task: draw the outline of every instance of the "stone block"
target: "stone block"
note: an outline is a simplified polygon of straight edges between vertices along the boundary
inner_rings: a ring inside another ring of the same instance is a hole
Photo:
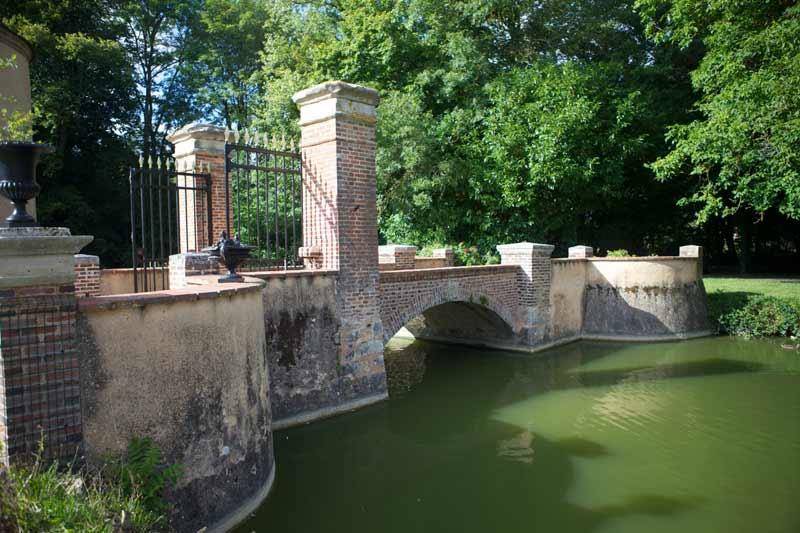
[[[589,246],[579,245],[577,246],[573,246],[568,249],[568,258],[588,258],[593,257],[593,248]]]

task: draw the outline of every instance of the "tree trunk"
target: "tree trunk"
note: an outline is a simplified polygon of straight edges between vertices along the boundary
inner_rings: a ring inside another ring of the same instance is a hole
[[[752,218],[748,212],[743,212],[738,216],[739,220],[738,227],[740,239],[739,270],[739,274],[746,274],[752,272],[752,255],[751,251],[752,245],[752,229],[753,231]]]

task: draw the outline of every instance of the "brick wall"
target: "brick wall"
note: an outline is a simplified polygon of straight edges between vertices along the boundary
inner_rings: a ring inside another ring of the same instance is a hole
[[[488,266],[390,272],[382,272],[380,276],[380,289],[381,319],[384,325],[384,337],[386,342],[410,320],[431,308],[444,303],[453,302],[462,302],[478,304],[489,309],[502,318],[514,332],[520,331],[522,326],[518,321],[517,312],[520,301],[520,295],[517,284],[517,277],[520,269],[516,266],[493,265]]]
[[[75,294],[77,298],[100,296],[101,274],[99,260],[98,256],[80,254],[75,256],[75,265],[74,269],[75,273]]]
[[[0,399],[0,436],[3,440],[4,461],[22,459],[37,451],[40,442],[44,442],[44,457],[49,458],[72,458],[81,442],[81,420],[78,360],[75,343],[76,300],[73,284],[0,289]]]

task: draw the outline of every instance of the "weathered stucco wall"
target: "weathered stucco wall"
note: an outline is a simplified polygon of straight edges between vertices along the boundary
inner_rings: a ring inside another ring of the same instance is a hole
[[[334,272],[321,271],[254,274],[266,282],[263,292],[264,320],[271,388],[270,393],[273,411],[274,427],[278,428],[317,419],[373,402],[377,384],[370,380],[382,379],[382,376],[360,378],[342,368],[338,354],[341,326],[337,311],[336,295],[338,279]]]
[[[604,336],[657,337],[686,336],[708,332],[706,294],[696,258],[662,257],[658,258],[627,258],[623,259],[597,258],[588,260],[583,329],[585,336]]]
[[[586,283],[587,260],[578,260],[558,259],[552,261],[552,270],[550,300],[550,338],[561,339],[580,336],[582,330],[584,315],[584,299]]]
[[[556,340],[574,337],[595,338],[666,339],[708,334],[706,296],[698,257],[644,257],[638,258],[553,259],[553,273],[551,297],[551,339]]]
[[[249,283],[240,285],[216,286],[127,296],[90,298],[82,301],[78,321],[81,368],[81,388],[85,451],[89,462],[109,453],[120,454],[133,437],[151,437],[164,453],[168,461],[183,464],[184,474],[172,498],[177,505],[173,523],[179,531],[196,531],[203,527],[231,527],[239,514],[249,512],[265,497],[274,475],[269,392],[261,283]]]

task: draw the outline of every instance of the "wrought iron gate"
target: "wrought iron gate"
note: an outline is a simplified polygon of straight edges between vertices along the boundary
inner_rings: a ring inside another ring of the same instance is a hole
[[[227,225],[245,243],[257,246],[246,266],[246,270],[293,269],[303,268],[303,263],[298,257],[298,249],[302,242],[302,173],[301,154],[292,141],[287,144],[285,138],[270,140],[267,135],[251,135],[245,130],[240,144],[240,134],[234,131],[226,134],[225,164],[227,213],[233,213],[233,221]]]
[[[210,196],[211,176],[209,171],[197,171],[193,169],[177,170],[171,160],[146,163],[130,169],[130,181],[131,259],[134,277],[134,292],[144,292],[168,288],[168,264],[170,255],[185,252],[197,251],[213,243]]]

